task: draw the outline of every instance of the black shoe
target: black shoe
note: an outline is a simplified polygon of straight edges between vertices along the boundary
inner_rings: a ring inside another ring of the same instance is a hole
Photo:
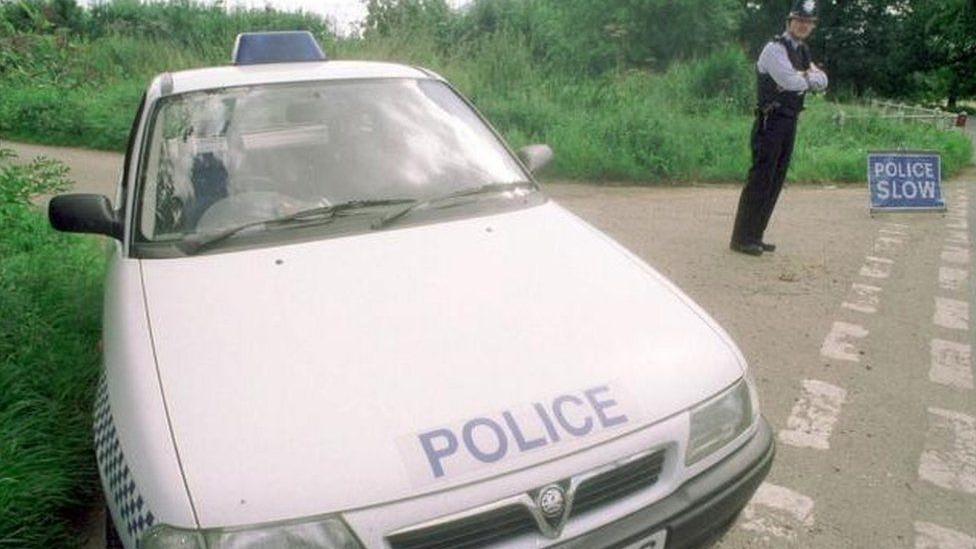
[[[775,252],[776,248],[776,245],[768,243],[762,242],[760,244],[764,252]]]
[[[733,241],[729,244],[731,250],[749,255],[760,256],[764,253],[764,245],[752,243],[742,243]]]

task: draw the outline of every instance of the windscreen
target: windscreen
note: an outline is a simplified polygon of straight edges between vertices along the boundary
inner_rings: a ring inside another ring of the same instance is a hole
[[[275,219],[297,211],[361,200],[423,199],[493,183],[525,181],[526,175],[495,135],[453,90],[439,81],[420,79],[369,79],[238,87],[185,94],[163,99],[152,122],[141,180],[138,239],[144,241],[172,240],[191,233],[208,233],[267,219]]]

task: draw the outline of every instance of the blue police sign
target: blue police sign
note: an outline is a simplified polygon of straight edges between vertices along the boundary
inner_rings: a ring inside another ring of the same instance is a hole
[[[945,210],[946,206],[941,190],[941,160],[938,153],[930,152],[871,152],[868,156],[868,179],[871,198],[871,210]]]

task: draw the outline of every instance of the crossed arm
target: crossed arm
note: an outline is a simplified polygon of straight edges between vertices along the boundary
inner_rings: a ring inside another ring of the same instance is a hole
[[[828,78],[825,72],[813,63],[808,71],[798,71],[792,66],[785,48],[782,44],[775,42],[770,42],[763,50],[757,63],[757,68],[760,73],[769,74],[779,87],[787,91],[799,92],[810,91],[824,91],[828,86]]]

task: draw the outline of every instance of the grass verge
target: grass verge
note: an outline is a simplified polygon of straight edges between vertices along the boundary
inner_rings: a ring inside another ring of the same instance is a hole
[[[699,181],[728,182],[744,180],[750,162],[749,141],[755,85],[753,62],[735,45],[692,59],[679,61],[660,71],[621,69],[594,75],[568,73],[533,57],[532,35],[508,29],[478,34],[445,48],[432,33],[406,29],[383,35],[340,39],[320,34],[332,58],[389,60],[428,67],[444,75],[477,105],[515,147],[538,141],[550,144],[557,153],[550,174],[557,178],[642,183]],[[58,39],[44,35],[22,33],[0,40],[0,49],[7,43],[9,71],[0,71],[0,135],[32,142],[121,150],[141,92],[156,73],[195,67],[226,64],[231,44],[226,32],[200,43],[187,44],[158,35],[143,39],[112,33]],[[832,121],[838,111],[869,116],[871,111],[814,97],[801,121],[796,151],[789,175],[791,181],[865,181],[866,151],[889,149],[931,149],[942,153],[944,174],[949,177],[971,161],[972,145],[963,134],[868,116],[849,119],[842,127]],[[171,9],[192,19],[197,8],[159,5],[153,9]]]
[[[4,150],[0,149],[0,290],[0,482],[0,547],[72,547],[78,545],[77,518],[86,512],[97,491],[97,476],[91,439],[91,405],[99,367],[97,343],[100,336],[101,294],[104,255],[95,239],[59,234],[50,229],[44,216],[28,201],[32,195],[60,191],[65,185],[65,168],[43,159],[24,166],[13,166]]]

